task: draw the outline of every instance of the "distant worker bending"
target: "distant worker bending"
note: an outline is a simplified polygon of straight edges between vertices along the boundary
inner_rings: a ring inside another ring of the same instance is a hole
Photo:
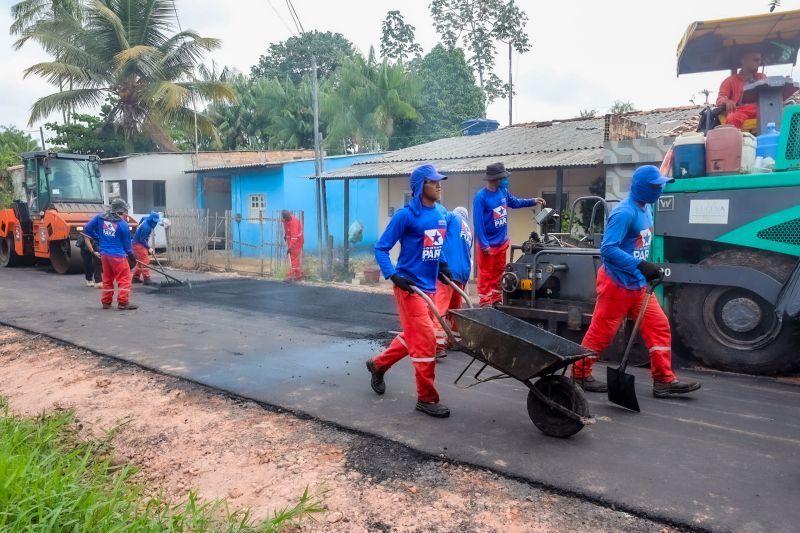
[[[143,283],[146,285],[154,284],[151,280],[150,271],[148,267],[150,263],[150,255],[154,254],[153,239],[153,231],[159,222],[160,216],[158,212],[153,211],[147,216],[142,218],[134,234],[132,247],[137,261],[133,274],[133,283]]]
[[[506,265],[509,243],[507,221],[507,207],[514,209],[546,204],[542,198],[518,199],[508,191],[508,178],[510,174],[506,170],[503,163],[499,162],[486,166],[486,186],[477,192],[474,199],[473,210],[475,238],[479,250],[476,250],[478,270],[477,288],[481,307],[492,306],[501,300],[500,282]]]
[[[302,222],[288,210],[282,210],[281,214],[284,230],[284,239],[287,245],[287,252],[290,258],[291,265],[286,280],[289,281],[299,281],[304,277],[301,268],[301,261],[304,242],[304,235]]]

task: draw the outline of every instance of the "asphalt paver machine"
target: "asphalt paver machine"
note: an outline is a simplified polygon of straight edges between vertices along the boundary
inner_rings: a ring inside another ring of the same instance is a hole
[[[780,138],[774,172],[679,179],[668,185],[654,208],[655,227],[650,260],[663,266],[666,276],[658,295],[671,320],[675,337],[695,357],[710,367],[750,373],[781,373],[800,367],[800,129],[800,105],[783,106],[786,87],[793,86],[792,80],[769,78],[746,87],[745,96],[759,103],[759,130],[766,120],[780,124]],[[544,242],[535,234],[519,248],[523,255],[512,258],[503,281],[504,299],[501,309],[519,317],[579,332],[590,322],[595,295],[594,274],[599,264],[599,250],[562,247],[562,242]],[[678,74],[736,69],[742,51],[759,47],[767,65],[795,64],[800,44],[800,10],[724,20],[692,23],[678,47]],[[592,221],[599,226],[601,216],[594,215],[611,208],[597,198]],[[586,241],[599,246],[603,234],[590,231]]]

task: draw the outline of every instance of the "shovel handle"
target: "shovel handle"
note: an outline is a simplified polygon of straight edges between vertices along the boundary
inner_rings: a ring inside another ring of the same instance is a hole
[[[663,281],[665,273],[663,269],[660,269],[660,276],[656,279],[650,282],[648,287],[628,342],[618,370],[623,373],[627,366],[629,356],[635,337],[638,332],[650,299],[658,285]]]
[[[431,298],[424,292],[414,285],[410,286],[415,293],[421,297],[427,304],[431,312],[436,318],[442,327],[451,343],[458,344],[458,343],[447,321],[442,317]]]

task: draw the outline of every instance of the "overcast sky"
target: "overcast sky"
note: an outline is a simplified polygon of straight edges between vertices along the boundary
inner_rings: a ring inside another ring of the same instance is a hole
[[[668,3],[638,0],[580,1],[563,0],[556,2],[517,0],[530,18],[527,28],[533,47],[529,53],[514,58],[514,122],[523,122],[574,117],[580,109],[593,108],[604,114],[615,99],[630,101],[639,109],[686,105],[693,99],[703,102],[697,92],[705,87],[716,92],[724,73],[686,75],[676,78],[676,44],[692,21],[766,13],[768,0],[674,0]],[[222,40],[222,47],[211,56],[217,64],[232,66],[247,74],[269,43],[281,41],[291,36],[291,20],[284,0],[176,0],[182,26]],[[382,22],[388,10],[399,9],[408,23],[415,25],[417,39],[427,53],[439,40],[431,21],[427,0],[388,1],[384,0],[293,0],[305,29],[340,32],[366,54],[372,44],[378,49]],[[37,98],[52,92],[52,87],[37,78],[22,79],[23,69],[48,57],[30,44],[17,53],[11,47],[9,8],[15,1],[0,0],[0,46],[4,52],[0,80],[0,123],[34,131],[40,124],[28,125],[30,107]],[[508,103],[504,100],[490,106],[487,116],[508,124]],[[506,55],[498,53],[498,75],[507,79]],[[768,74],[791,74],[794,68],[772,66]],[[800,1],[783,1],[781,11],[800,8]]]

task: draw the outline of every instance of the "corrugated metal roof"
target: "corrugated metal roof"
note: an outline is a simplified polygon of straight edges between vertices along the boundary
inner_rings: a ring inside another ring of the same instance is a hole
[[[268,162],[240,164],[215,166],[209,167],[196,168],[184,171],[186,173],[201,173],[214,171],[227,170],[252,169],[263,168],[277,168],[281,167],[287,162],[286,161],[273,163]]]
[[[474,136],[461,136],[442,139],[388,153],[374,159],[357,163],[349,167],[324,173],[324,177],[333,179],[350,178],[383,177],[405,175],[421,162],[432,162],[440,171],[452,173],[484,171],[487,164],[501,160],[509,170],[520,169],[540,169],[562,167],[594,166],[602,162],[603,155],[605,118],[591,118],[534,123],[509,127],[496,131]],[[645,124],[647,137],[657,137],[669,135],[683,124],[697,116],[701,107],[688,107],[661,109],[645,112],[636,112],[625,114],[628,119]]]
[[[502,156],[502,160],[508,170],[541,169],[563,167],[579,167],[594,166],[602,162],[603,154],[603,148],[587,148],[589,149],[543,153],[517,154]],[[419,165],[421,161],[380,161],[372,160],[369,162],[356,164],[349,167],[323,173],[324,177],[330,179],[388,177],[402,175],[409,175],[414,168]],[[441,172],[445,174],[453,174],[485,171],[486,166],[497,161],[498,156],[494,155],[486,157],[424,160],[431,163]]]

